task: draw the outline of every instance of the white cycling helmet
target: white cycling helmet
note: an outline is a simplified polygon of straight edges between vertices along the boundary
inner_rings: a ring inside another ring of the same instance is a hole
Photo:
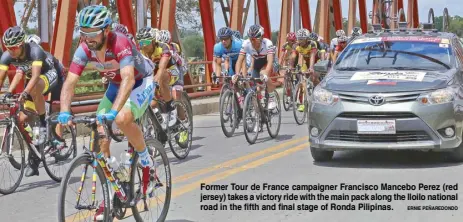
[[[156,39],[157,42],[161,42],[169,44],[171,41],[171,36],[169,31],[167,30],[159,30],[159,32],[157,32]]]
[[[40,45],[41,41],[40,37],[34,34],[30,35],[29,34],[26,38],[26,43],[30,43],[33,42],[37,44],[38,45]]]

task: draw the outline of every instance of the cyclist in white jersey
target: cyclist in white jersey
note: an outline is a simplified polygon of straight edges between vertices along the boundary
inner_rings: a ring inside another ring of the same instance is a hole
[[[243,63],[246,58],[246,55],[251,55],[254,60],[253,65],[252,74],[251,72],[252,77],[258,78],[260,77],[267,82],[267,87],[269,94],[269,99],[268,108],[273,109],[276,107],[274,91],[275,90],[275,86],[272,81],[269,77],[272,73],[277,71],[275,66],[276,62],[275,57],[276,48],[273,44],[269,39],[263,37],[264,33],[264,28],[259,25],[252,25],[247,32],[249,39],[244,41],[237,61],[235,70],[239,70],[242,66]],[[243,70],[242,69],[241,75],[244,76],[247,70]]]

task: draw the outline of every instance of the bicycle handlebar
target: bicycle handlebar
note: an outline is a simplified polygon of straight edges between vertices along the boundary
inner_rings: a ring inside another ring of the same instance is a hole
[[[71,121],[76,124],[81,124],[96,125],[97,123],[97,119],[94,113],[93,115],[89,115],[77,116],[73,117]],[[115,135],[112,129],[112,125],[113,121],[103,119],[103,123],[99,123],[104,126],[103,127],[106,135],[107,135],[113,139],[117,142],[120,142],[124,140]]]

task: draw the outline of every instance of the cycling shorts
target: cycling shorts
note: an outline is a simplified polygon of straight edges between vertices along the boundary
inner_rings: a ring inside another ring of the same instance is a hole
[[[42,92],[42,95],[46,95],[51,92],[51,101],[59,101],[60,99],[61,90],[64,82],[64,80],[62,76],[62,69],[57,71],[56,69],[50,69],[49,71],[44,74],[40,75],[40,79],[42,79],[44,83],[45,86]],[[35,105],[33,101],[30,100],[26,100],[24,104],[24,108],[32,111],[36,111]],[[30,80],[26,78],[25,84],[25,88]]]
[[[149,76],[139,80],[137,80],[127,101],[125,102],[124,107],[130,109],[135,119],[140,118],[148,107],[154,96],[154,81],[153,76]],[[105,93],[105,94],[100,103],[97,110],[96,114],[103,114],[109,112],[111,109],[118,93],[119,89],[119,85],[109,83],[108,88]]]
[[[259,59],[255,60],[254,64],[254,68],[251,73],[251,76],[254,78],[260,78],[260,73],[262,69],[266,68],[267,64],[268,66],[267,58],[263,58],[265,59]],[[278,72],[276,59],[271,65],[273,65],[273,72]],[[270,76],[273,73],[269,73]]]

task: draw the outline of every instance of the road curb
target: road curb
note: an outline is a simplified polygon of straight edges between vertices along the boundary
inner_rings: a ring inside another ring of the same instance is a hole
[[[202,115],[219,112],[219,96],[215,96],[208,98],[204,99],[192,100],[193,113],[194,117],[196,115]],[[90,133],[90,128],[86,127],[82,124],[78,124],[77,126],[76,124],[76,135],[78,136],[89,135]],[[283,89],[281,88],[275,89],[278,93],[280,98],[280,102],[282,102],[282,95]],[[82,114],[77,114],[80,115],[87,115],[91,113],[84,113]]]

